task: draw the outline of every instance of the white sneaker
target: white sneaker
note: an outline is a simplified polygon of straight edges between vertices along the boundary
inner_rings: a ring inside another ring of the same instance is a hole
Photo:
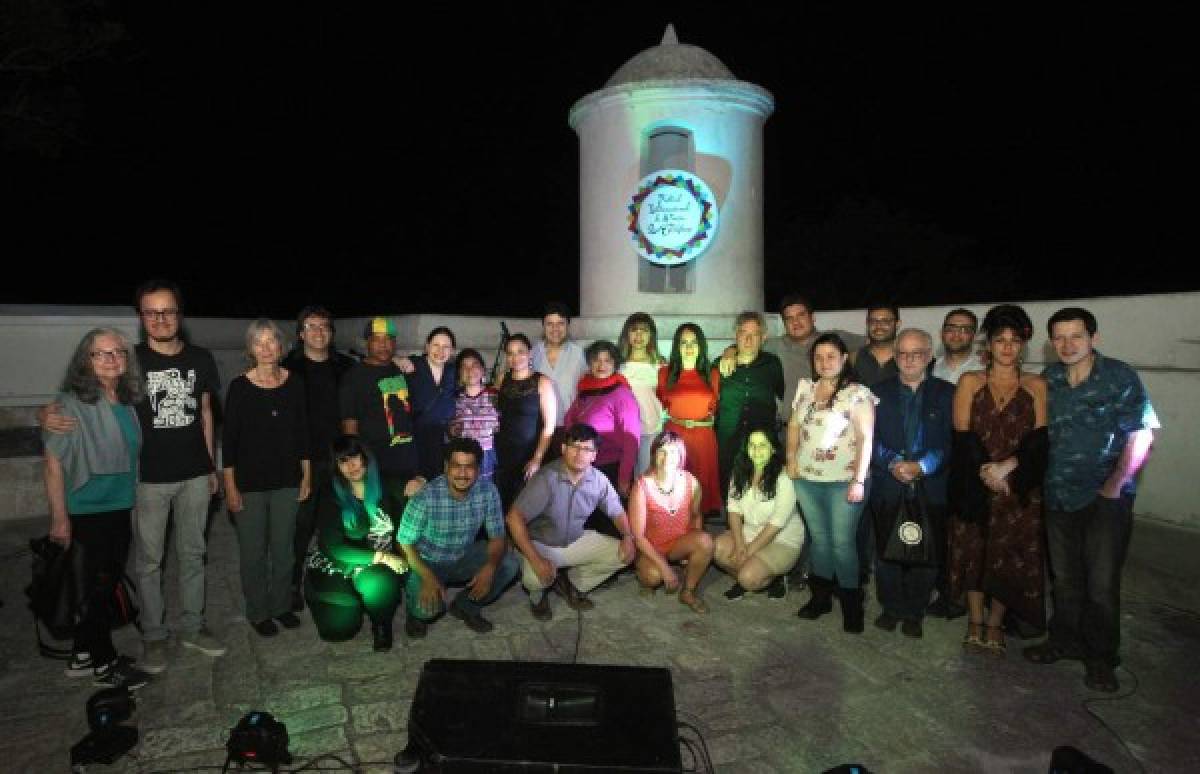
[[[151,676],[145,672],[132,666],[125,660],[118,657],[108,664],[94,670],[94,685],[103,688],[114,688],[123,687],[131,691],[139,689],[151,681]]]
[[[179,639],[184,647],[195,649],[209,656],[216,657],[224,655],[228,648],[205,627],[196,632],[182,634]]]
[[[162,673],[167,667],[167,659],[168,643],[166,639],[143,642],[143,654],[140,664],[141,671],[154,675]]]
[[[94,671],[94,665],[90,654],[85,652],[72,654],[64,670],[65,676],[75,678],[92,676]]]

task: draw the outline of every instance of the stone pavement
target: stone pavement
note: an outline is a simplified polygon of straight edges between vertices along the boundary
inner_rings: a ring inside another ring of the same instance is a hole
[[[209,571],[210,624],[230,647],[220,660],[173,648],[169,670],[137,694],[135,721],[141,735],[135,756],[90,772],[154,772],[221,766],[229,730],[248,709],[268,710],[287,725],[296,769],[311,756],[333,752],[371,772],[389,772],[391,756],[405,745],[407,713],[422,664],[432,657],[571,661],[577,648],[580,663],[667,666],[673,673],[678,714],[701,730],[719,772],[818,772],[842,762],[861,762],[876,772],[1046,772],[1052,747],[1073,744],[1120,772],[1137,771],[1139,766],[1084,705],[1122,736],[1147,771],[1200,771],[1200,621],[1195,614],[1127,593],[1124,626],[1126,667],[1138,676],[1134,695],[1115,699],[1086,691],[1078,662],[1039,667],[1025,663],[1014,639],[1004,660],[962,653],[963,621],[927,621],[925,639],[913,640],[869,626],[879,607],[871,602],[865,635],[843,635],[838,612],[812,623],[794,617],[807,592],[793,592],[782,602],[758,595],[731,604],[721,596],[729,581],[713,569],[702,587],[712,613],[697,617],[671,597],[640,598],[631,576],[594,595],[597,609],[584,615],[581,640],[576,615],[554,598],[554,621],[540,625],[529,616],[525,594],[514,587],[487,611],[497,630],[481,637],[450,617],[437,622],[423,641],[407,642],[398,617],[396,649],[384,655],[371,652],[369,628],[348,644],[321,643],[306,613],[303,627],[266,641],[255,635],[241,616],[234,531],[222,511],[213,518]],[[87,732],[84,703],[94,690],[89,681],[64,678],[61,664],[38,657],[22,592],[29,576],[26,540],[45,531],[45,520],[8,522],[0,535],[4,603],[0,635],[0,770],[7,772],[67,771],[68,749]],[[127,626],[116,639],[126,653],[137,655],[137,633]],[[1135,684],[1128,671],[1120,670],[1123,697]],[[172,557],[168,569],[168,592],[175,591]]]

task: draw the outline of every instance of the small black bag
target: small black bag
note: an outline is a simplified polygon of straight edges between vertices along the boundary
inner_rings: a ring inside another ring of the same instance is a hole
[[[36,623],[41,622],[55,639],[69,639],[72,635],[82,595],[80,584],[83,569],[79,566],[79,552],[65,549],[47,536],[30,540],[32,555],[32,580],[26,591]]]
[[[896,512],[886,540],[881,558],[885,561],[906,565],[936,565],[938,557],[923,486],[917,481],[909,484],[896,507]]]
[[[94,602],[86,586],[84,547],[75,541],[66,550],[47,536],[29,540],[32,556],[32,580],[26,591],[34,617],[35,633],[41,654],[49,658],[66,659],[72,654],[70,649],[56,648],[42,641],[42,625],[54,640],[70,640],[73,636],[76,622],[86,614],[86,606]],[[99,593],[107,619],[113,629],[132,623],[138,627],[139,612],[133,587],[127,575],[123,573],[113,582],[101,581]]]

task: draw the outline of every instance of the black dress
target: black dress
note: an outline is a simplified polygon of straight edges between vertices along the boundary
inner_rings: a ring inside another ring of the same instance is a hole
[[[443,455],[448,424],[454,418],[457,387],[455,375],[457,371],[456,360],[450,360],[444,365],[441,383],[435,382],[427,358],[420,356],[412,359],[415,370],[409,377],[414,424],[414,435],[420,474],[430,480],[442,474],[444,467]]]
[[[543,429],[538,386],[541,374],[535,372],[525,379],[515,379],[510,376],[499,389],[497,402],[500,415],[500,424],[495,439],[497,462],[495,482],[500,492],[503,506],[506,511],[515,499],[524,482],[524,467],[536,450]]]

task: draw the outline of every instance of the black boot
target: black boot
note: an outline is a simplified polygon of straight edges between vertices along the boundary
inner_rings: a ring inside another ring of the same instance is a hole
[[[380,623],[372,622],[373,644],[373,650],[377,652],[390,651],[393,645],[392,621],[390,619],[385,622]]]
[[[811,594],[810,601],[797,612],[797,616],[803,619],[814,620],[832,610],[831,596],[834,588],[832,581],[826,578],[814,575],[809,575],[808,584]]]
[[[864,629],[864,593],[862,588],[848,589],[838,588],[837,593],[843,616],[843,631],[850,633],[862,633]]]

